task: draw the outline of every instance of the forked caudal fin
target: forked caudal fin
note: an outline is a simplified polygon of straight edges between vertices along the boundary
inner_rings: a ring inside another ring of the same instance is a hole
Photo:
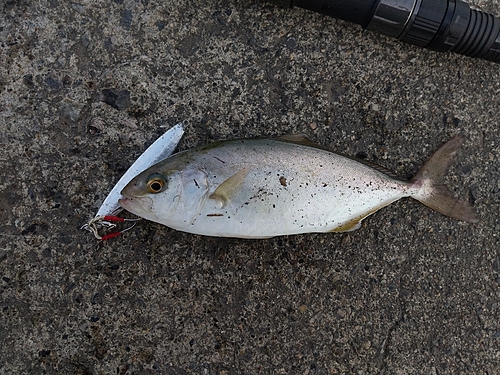
[[[468,222],[478,222],[479,219],[474,209],[466,202],[454,198],[453,194],[444,184],[443,178],[446,172],[453,161],[463,141],[462,136],[456,136],[441,146],[427,162],[424,166],[410,181],[413,187],[419,191],[411,196],[427,206],[447,216],[460,220]]]

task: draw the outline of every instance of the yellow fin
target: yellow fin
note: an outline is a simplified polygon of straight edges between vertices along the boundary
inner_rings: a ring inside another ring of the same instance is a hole
[[[283,135],[276,138],[277,141],[281,141],[284,142],[297,144],[299,145],[311,147],[325,151],[332,152],[332,151],[311,141],[305,134],[291,134],[287,135]]]
[[[358,218],[350,221],[346,223],[341,226],[330,231],[331,232],[347,232],[356,230],[360,228],[361,226],[361,221],[365,218],[363,217],[360,219]]]
[[[400,198],[385,202],[386,203],[379,205],[381,206],[376,207],[369,211],[367,213],[357,217],[330,231],[331,232],[344,232],[353,231],[359,229],[361,226],[361,221],[379,210],[384,207],[399,199]]]
[[[241,170],[226,180],[220,185],[217,188],[208,198],[218,201],[221,205],[223,207],[230,201],[231,197],[235,195],[239,190],[243,182],[249,171],[249,167],[246,167]]]

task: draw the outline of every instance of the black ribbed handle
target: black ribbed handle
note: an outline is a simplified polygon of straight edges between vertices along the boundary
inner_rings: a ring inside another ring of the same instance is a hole
[[[500,19],[490,14],[475,10],[471,10],[471,14],[469,24],[463,38],[450,50],[468,56],[482,58],[491,61],[500,62]]]
[[[438,51],[451,51],[468,56],[480,58],[495,62],[500,64],[500,19],[493,15],[475,10],[471,10],[468,4],[460,0],[268,0],[274,3],[288,7],[296,6],[359,24],[364,28],[377,31],[411,44]]]
[[[413,22],[407,26],[406,33],[399,38],[403,41],[423,47],[438,51],[451,51],[468,56],[480,58],[500,63],[500,19],[490,14],[476,10],[471,10],[467,3],[457,0],[422,0]]]

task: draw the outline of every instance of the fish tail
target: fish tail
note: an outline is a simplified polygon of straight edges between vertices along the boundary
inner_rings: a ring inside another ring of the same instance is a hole
[[[470,206],[467,202],[456,199],[453,194],[444,184],[444,176],[455,157],[463,141],[463,137],[457,136],[447,142],[437,150],[418,173],[410,180],[411,186],[416,191],[411,196],[427,206],[447,216],[460,220],[468,222],[478,222],[479,218],[474,208]]]

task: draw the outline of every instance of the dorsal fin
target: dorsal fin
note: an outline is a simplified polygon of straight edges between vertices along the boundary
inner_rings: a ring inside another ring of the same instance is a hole
[[[213,199],[221,203],[221,207],[224,207],[230,200],[234,195],[238,193],[243,182],[249,171],[249,167],[246,167],[241,170],[232,176],[227,179],[220,185],[216,189],[208,198]]]
[[[277,140],[300,144],[310,146],[318,146],[312,142],[306,135],[302,133],[297,133],[299,134],[287,134],[277,137]]]
[[[301,145],[310,147],[318,149],[325,151],[332,152],[332,151],[322,146],[315,143],[309,139],[306,134],[301,133],[297,133],[299,134],[289,134],[280,136],[275,139],[279,141]]]

